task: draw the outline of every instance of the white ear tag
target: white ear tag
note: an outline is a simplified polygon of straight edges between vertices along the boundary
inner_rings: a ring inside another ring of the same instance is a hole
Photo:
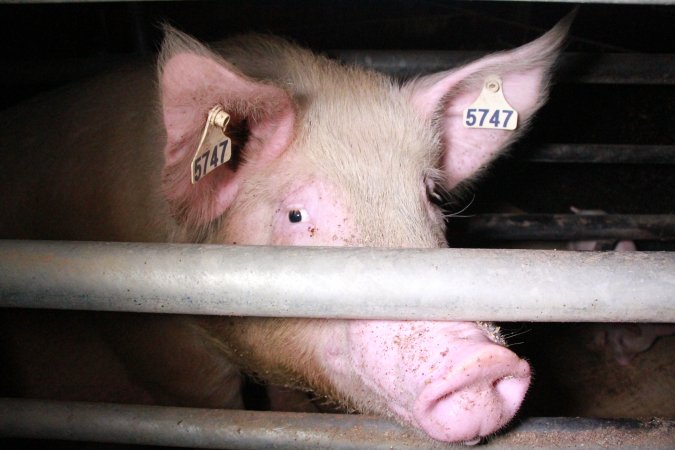
[[[231,139],[225,135],[225,130],[230,120],[230,116],[223,109],[221,105],[215,105],[209,112],[205,127],[200,139],[198,147],[191,164],[191,178],[192,184],[196,183],[203,177],[219,166],[228,162],[231,158]]]
[[[499,129],[497,130],[515,130],[518,123],[518,113],[507,102],[503,94],[502,81],[500,77],[495,75],[491,75],[486,78],[483,88],[479,96],[463,113],[463,123],[466,128]]]

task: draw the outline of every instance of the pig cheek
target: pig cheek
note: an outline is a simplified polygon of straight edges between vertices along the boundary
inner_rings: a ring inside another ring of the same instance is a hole
[[[277,245],[321,246],[343,246],[346,242],[346,232],[342,230],[343,227],[341,218],[337,215],[333,215],[327,219],[321,216],[320,220],[311,220],[306,222],[290,223],[287,217],[282,217],[274,228],[272,240],[272,244]]]
[[[223,231],[223,237],[221,241],[233,245],[268,245],[273,243],[273,227],[270,218],[269,210],[249,210],[245,213],[237,213],[231,214],[228,218],[227,223]]]
[[[319,359],[325,362],[328,369],[331,374],[341,380],[345,380],[352,376],[352,371],[349,344],[347,322],[343,321],[341,326],[329,329],[323,335],[321,341],[324,344],[319,347],[322,349]]]
[[[277,211],[276,218],[273,225],[272,236],[272,245],[312,246],[317,239],[315,239],[318,233],[318,229],[314,221],[306,221],[295,223],[290,222],[288,215],[290,210],[287,208],[282,208]]]
[[[335,210],[321,208],[321,206],[309,205],[308,210],[311,218],[305,222],[291,223],[288,217],[288,208],[283,209],[277,214],[272,233],[272,245],[313,246],[346,246],[351,236],[349,221],[337,206]]]

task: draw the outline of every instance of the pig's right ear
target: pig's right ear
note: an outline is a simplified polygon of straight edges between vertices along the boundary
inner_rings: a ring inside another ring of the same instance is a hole
[[[172,214],[179,224],[189,227],[201,227],[219,216],[231,205],[241,185],[244,172],[255,169],[271,161],[284,151],[292,140],[295,120],[295,109],[289,94],[279,87],[249,79],[222,58],[188,36],[169,27],[165,27],[166,34],[159,61],[159,77],[161,104],[167,139],[164,151],[165,161],[162,183],[164,193],[169,203]],[[231,116],[226,134],[231,137],[234,155],[231,162],[217,168],[193,185],[191,181],[191,164],[210,110],[219,104]]]

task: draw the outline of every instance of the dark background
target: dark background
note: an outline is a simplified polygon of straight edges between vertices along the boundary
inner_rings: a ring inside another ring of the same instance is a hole
[[[143,2],[0,5],[0,84],[0,108],[7,108],[41,92],[91,76],[135,59],[151,60],[161,41],[160,23],[168,23],[203,40],[210,41],[249,31],[280,34],[321,52],[344,49],[493,51],[518,46],[536,38],[574,7],[565,3],[424,1],[276,1],[241,1],[203,2]],[[480,184],[448,205],[449,212],[458,211],[470,204],[463,215],[493,212],[506,203],[532,213],[569,213],[570,206],[624,214],[675,214],[675,160],[668,164],[551,164],[526,162],[528,151],[544,143],[675,145],[675,89],[672,84],[581,83],[559,79],[527,138],[506,157],[500,160]],[[582,4],[574,23],[567,51],[590,54],[627,53],[663,55],[662,74],[672,76],[675,54],[675,6],[670,6]],[[641,250],[675,250],[673,240],[637,242]],[[450,234],[466,220],[458,217],[449,220]],[[494,246],[499,244],[466,240],[460,243],[469,246]],[[529,333],[524,339],[536,340],[537,331]],[[522,328],[515,327],[512,334],[522,333]]]
[[[571,10],[573,5],[566,3],[426,1],[253,1],[179,2],[142,2],[0,5],[0,44],[2,52],[0,107],[7,107],[39,92],[101,72],[131,59],[152,59],[161,41],[160,23],[169,23],[207,42],[249,31],[279,34],[322,52],[338,49],[435,50],[489,51],[515,47],[535,38]],[[489,211],[506,202],[532,213],[569,213],[569,206],[628,214],[672,214],[675,203],[675,173],[672,165],[560,164],[525,163],[520,157],[541,143],[651,144],[674,145],[675,91],[671,85],[593,84],[559,82],[527,139],[493,169],[490,175],[467,196],[461,197],[449,206],[451,212],[464,208],[476,196],[466,214]],[[574,23],[567,51],[592,54],[615,53],[670,54],[664,71],[672,72],[675,41],[675,7],[669,6],[583,4]]]

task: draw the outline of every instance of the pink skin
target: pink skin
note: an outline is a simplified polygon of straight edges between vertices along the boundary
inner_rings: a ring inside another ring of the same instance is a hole
[[[168,30],[160,61],[159,81],[163,129],[153,121],[156,100],[129,78],[120,79],[114,107],[91,92],[70,106],[69,118],[79,118],[82,111],[105,111],[108,120],[95,122],[73,134],[45,140],[55,156],[93,144],[97,150],[71,154],[75,158],[47,177],[64,183],[46,206],[58,220],[41,220],[29,213],[25,224],[38,227],[63,227],[34,237],[268,245],[328,245],[430,248],[441,246],[443,231],[441,214],[426,198],[425,179],[446,190],[473,179],[525,129],[534,111],[545,101],[549,76],[569,24],[569,18],[545,35],[522,48],[489,56],[461,68],[400,83],[352,67],[347,69],[292,45],[267,37],[246,37],[223,43],[221,56],[179,32]],[[239,407],[240,367],[280,383],[304,384],[367,413],[381,413],[409,424],[442,441],[474,441],[503,427],[518,409],[529,383],[529,366],[501,344],[484,325],[462,322],[360,321],[280,318],[201,318],[165,316],[124,318],[105,325],[106,335],[134,379],[163,398],[188,406]],[[520,127],[514,132],[465,129],[460,114],[479,94],[487,76],[500,75],[508,99],[519,112]],[[231,115],[228,131],[237,157],[192,185],[189,170],[209,110],[218,103]],[[289,221],[290,210],[301,210],[302,221]],[[96,86],[110,94],[111,80]],[[163,147],[164,165],[160,176],[159,150]],[[167,203],[155,201],[161,191]],[[29,198],[28,189],[18,199]],[[67,182],[84,179],[89,183]]]
[[[596,337],[596,343],[606,346],[610,349],[618,363],[624,366],[629,366],[635,356],[650,349],[656,340],[660,337],[675,334],[675,324],[655,324],[637,323],[635,324],[623,324],[599,325],[600,329]],[[633,241],[622,240],[615,244],[614,251],[636,251],[637,249]]]
[[[549,73],[569,24],[570,17],[552,31],[520,49],[487,57],[456,70],[418,78],[398,89],[368,75],[343,72],[327,63],[289,60],[277,65],[287,70],[275,83],[260,83],[237,72],[248,63],[248,57],[239,60],[236,67],[177,33],[164,53],[160,79],[164,120],[168,133],[163,188],[178,224],[188,230],[199,227],[222,215],[224,225],[208,239],[215,244],[428,247],[439,246],[442,229],[439,213],[431,208],[425,194],[425,170],[435,169],[448,190],[477,175],[519,135],[501,130],[468,130],[462,125],[461,112],[479,95],[487,75],[500,75],[509,100],[519,112],[519,132],[526,128],[529,119],[545,99]],[[241,329],[237,345],[260,358],[256,370],[261,374],[280,362],[365,412],[380,412],[421,429],[433,438],[444,441],[473,443],[503,427],[516,414],[530,383],[530,367],[476,323],[456,322],[354,320],[328,320],[305,322],[283,337],[294,347],[293,355],[280,348],[271,355],[259,349],[268,344],[255,339],[278,336],[279,322],[249,322],[260,328],[257,337]],[[246,122],[249,134],[240,167],[223,166],[192,187],[187,170],[204,116],[215,103],[230,113],[232,129]],[[397,134],[355,119],[346,133],[341,127],[347,118],[361,115],[379,123],[405,121]],[[368,85],[377,95],[355,91],[352,86]],[[289,211],[300,211],[301,221],[289,221]],[[295,76],[313,69],[322,76]],[[423,210],[432,211],[429,217],[418,217]],[[388,173],[368,170],[376,165]],[[256,63],[254,73],[266,68]],[[419,187],[409,180],[419,178]]]
[[[620,365],[628,366],[636,355],[649,350],[659,337],[675,334],[675,325],[668,324],[625,323],[623,324],[598,324],[594,341],[597,346],[608,349]],[[638,251],[635,242],[628,240],[622,240],[615,243],[610,240],[591,240],[587,241],[573,241],[568,243],[568,249],[576,251],[598,251],[613,246],[613,251]],[[603,210],[584,210],[573,207],[571,209],[575,214],[586,215],[605,215]]]
[[[472,322],[427,322],[354,321],[349,324],[349,356],[353,369],[364,384],[374,391],[383,393],[387,406],[405,421],[418,427],[436,439],[444,441],[470,441],[494,432],[502,427],[513,417],[520,406],[530,382],[530,366],[503,346],[494,343]],[[338,353],[330,364],[341,364],[340,357],[346,356]]]
[[[385,321],[335,321],[325,328],[322,336],[312,336],[318,343],[319,358],[336,385],[351,393],[363,391],[361,398],[373,398],[402,421],[421,429],[435,439],[453,442],[471,442],[497,431],[512,419],[522,402],[530,381],[530,366],[506,348],[490,339],[484,330],[473,322]],[[269,209],[262,207],[259,213],[249,210],[235,215],[236,230],[230,230],[230,235],[240,243],[261,244],[260,237],[281,245],[344,245],[350,241],[352,227],[334,189],[324,182],[309,178],[291,184],[287,193],[280,193],[279,207],[271,220],[261,220]],[[292,210],[302,211],[302,222],[291,223],[287,214]],[[259,237],[254,242],[250,236]]]
[[[594,343],[603,348],[608,348],[614,356],[617,362],[624,366],[629,366],[635,356],[650,349],[656,340],[660,337],[675,334],[675,324],[599,324]]]

